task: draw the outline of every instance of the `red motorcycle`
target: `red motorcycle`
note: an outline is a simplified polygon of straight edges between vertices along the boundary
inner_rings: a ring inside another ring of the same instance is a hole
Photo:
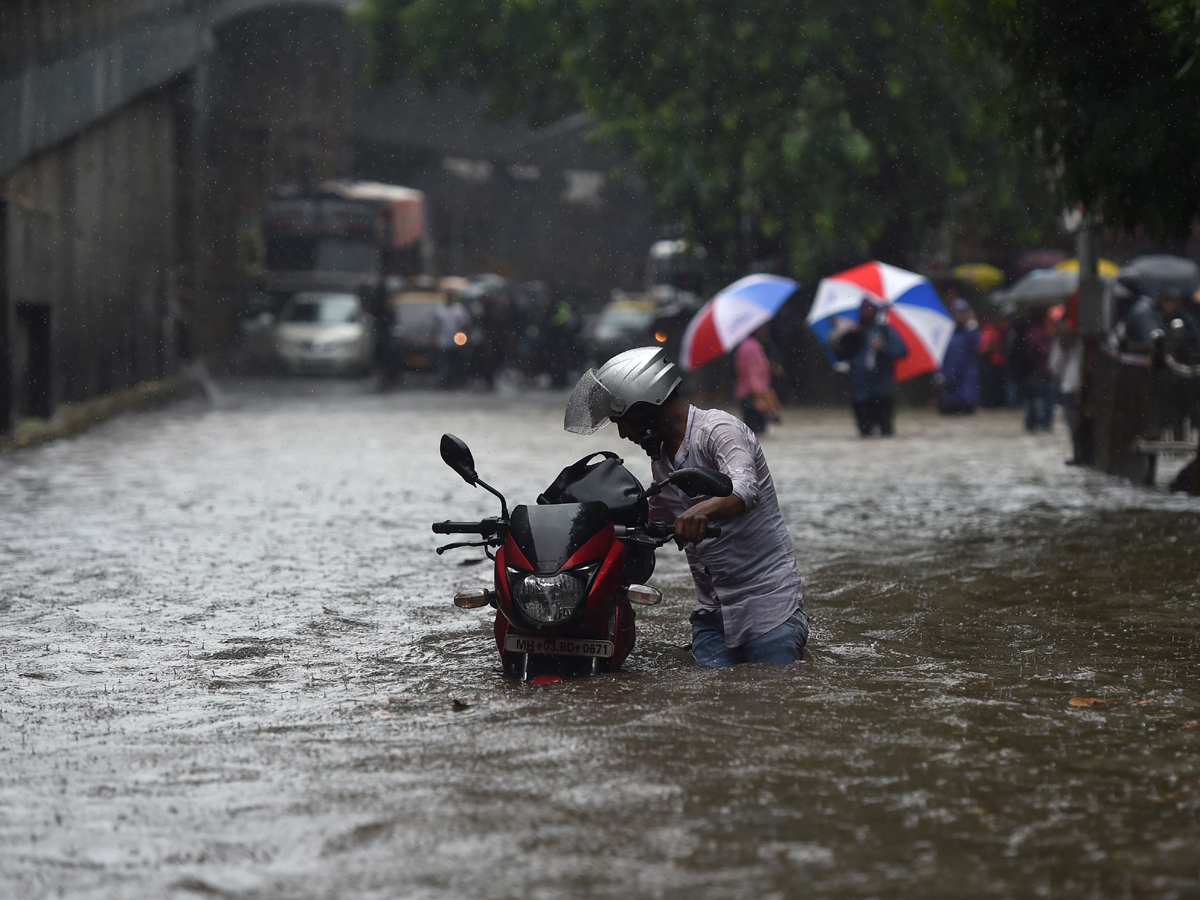
[[[672,525],[649,518],[648,499],[672,484],[690,496],[727,496],[733,491],[729,477],[712,469],[682,468],[645,490],[614,453],[591,454],[565,469],[533,506],[515,506],[510,515],[504,495],[478,477],[470,449],[456,435],[444,434],[440,445],[442,460],[470,485],[482,487],[500,499],[501,515],[476,522],[440,522],[431,527],[436,534],[477,534],[481,540],[456,542],[437,548],[438,555],[458,547],[481,547],[494,562],[494,588],[458,592],[453,601],[460,608],[496,607],[494,634],[505,674],[528,681],[541,676],[595,674],[618,670],[635,644],[635,615],[631,604],[652,605],[662,601],[661,592],[644,584],[654,570],[655,550],[674,538]],[[706,537],[719,536],[719,526],[709,524]]]

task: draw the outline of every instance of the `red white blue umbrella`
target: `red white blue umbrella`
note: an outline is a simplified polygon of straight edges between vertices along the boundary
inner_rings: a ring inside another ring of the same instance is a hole
[[[691,320],[683,335],[680,364],[687,371],[691,371],[732,350],[756,330],[772,318],[800,286],[795,280],[773,275],[752,275],[740,279],[722,290],[706,303]]]
[[[833,359],[829,336],[841,326],[858,321],[858,312],[863,300],[867,299],[886,309],[886,320],[907,346],[908,355],[895,363],[894,376],[898,382],[939,369],[955,325],[940,297],[927,279],[917,274],[878,262],[870,262],[826,278],[820,282],[815,299],[806,320],[809,327]]]

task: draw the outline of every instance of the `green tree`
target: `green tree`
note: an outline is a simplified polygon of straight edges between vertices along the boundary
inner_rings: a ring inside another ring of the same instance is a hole
[[[953,54],[942,22],[929,22],[923,0],[365,0],[356,13],[372,37],[375,77],[411,73],[431,82],[447,80],[485,88],[499,114],[523,113],[541,122],[580,108],[596,116],[601,134],[628,153],[660,204],[663,215],[679,219],[719,257],[742,264],[771,250],[785,253],[794,271],[809,273],[826,264],[874,257],[913,262],[934,231],[971,217],[987,229],[1030,233],[1042,218],[1040,172],[1018,157],[981,102],[985,87],[1000,76],[988,58],[966,68]]]
[[[1200,3],[1190,0],[935,0],[947,22],[965,37],[973,59],[992,54],[1001,60],[1009,76],[993,99],[1039,159],[1058,173],[1057,191],[1064,204],[1081,204],[1110,224],[1132,229],[1140,226],[1158,237],[1177,237],[1187,234],[1200,207],[1200,66],[1193,65],[1200,39]]]

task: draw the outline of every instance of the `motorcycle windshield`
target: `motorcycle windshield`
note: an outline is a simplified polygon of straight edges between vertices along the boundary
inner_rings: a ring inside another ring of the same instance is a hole
[[[611,522],[609,510],[603,502],[585,502],[536,506],[519,505],[512,510],[510,520],[510,534],[517,546],[539,574],[551,574],[558,571],[584,544]]]
[[[582,376],[568,399],[564,420],[565,431],[578,434],[592,434],[610,421],[611,402],[614,397],[597,378],[595,369],[590,369]]]

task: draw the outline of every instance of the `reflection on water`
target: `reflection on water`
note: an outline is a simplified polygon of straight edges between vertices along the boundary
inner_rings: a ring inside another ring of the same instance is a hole
[[[561,467],[592,449],[619,448],[615,433],[580,438],[562,433],[560,400],[362,394],[346,386],[228,387],[224,404],[121,419],[76,440],[0,458],[0,597],[5,659],[0,668],[0,884],[5,895],[307,897],[558,897],[1197,896],[1200,892],[1200,726],[1198,676],[1200,505],[1062,466],[1062,439],[1026,437],[1010,414],[943,422],[921,412],[901,416],[896,441],[857,441],[847,413],[797,413],[765,443],[803,571],[815,627],[806,664],[712,672],[693,668],[686,650],[690,584],[681,553],[663,550],[655,580],[668,599],[639,614],[639,643],[624,674],[535,689],[502,680],[485,612],[453,609],[452,591],[489,579],[477,555],[435,557],[431,520],[495,514],[494,499],[465,485],[438,461],[437,436],[452,429],[471,444],[480,474],[517,502],[531,501]]]

